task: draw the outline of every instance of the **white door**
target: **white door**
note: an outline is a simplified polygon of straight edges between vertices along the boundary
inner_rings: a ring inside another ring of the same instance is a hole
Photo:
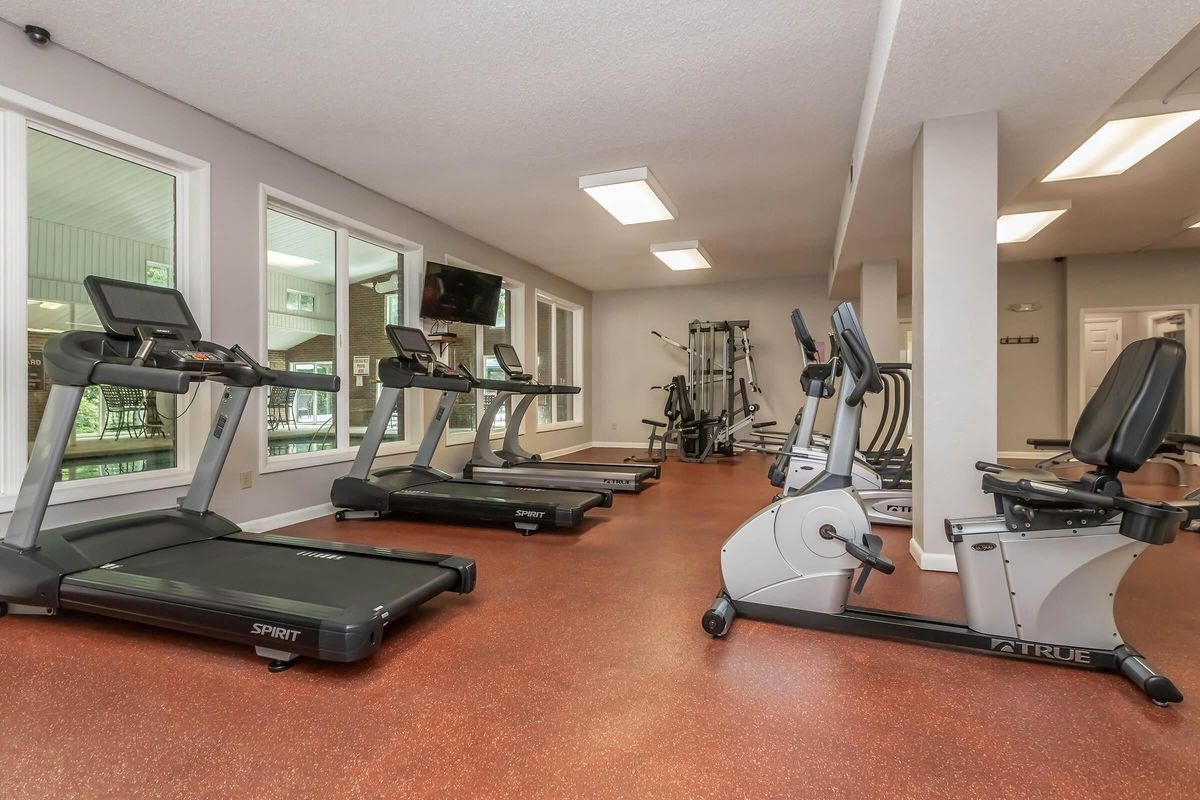
[[[1085,318],[1084,327],[1084,394],[1082,400],[1084,404],[1092,397],[1105,375],[1108,369],[1116,359],[1122,348],[1122,319],[1117,317]]]

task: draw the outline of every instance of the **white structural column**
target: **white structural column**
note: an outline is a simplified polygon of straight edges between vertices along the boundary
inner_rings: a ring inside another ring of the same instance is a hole
[[[993,513],[993,502],[980,491],[980,474],[972,467],[977,460],[995,460],[997,444],[997,113],[990,111],[925,121],[914,150],[913,212],[914,522],[910,551],[922,569],[955,570],[952,548],[944,533],[944,519]]]
[[[897,361],[899,357],[899,331],[897,297],[897,261],[892,260],[868,260],[863,262],[861,270],[860,303],[861,320],[870,346],[877,360],[881,362]],[[862,418],[863,447],[866,445],[878,426],[883,407],[880,401],[868,399]]]

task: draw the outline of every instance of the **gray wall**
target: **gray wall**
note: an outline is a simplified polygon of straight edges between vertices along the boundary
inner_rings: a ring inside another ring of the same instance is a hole
[[[1032,262],[1003,263],[998,266],[998,337],[1037,336],[1038,344],[998,345],[998,450],[1002,452],[1030,451],[1027,438],[1058,438],[1066,435],[1065,406],[1065,323],[1062,310],[1065,302],[1065,271],[1062,264],[1048,260]],[[1040,303],[1040,311],[1020,313],[1009,310],[1009,306],[1016,303]]]
[[[365,223],[422,244],[428,259],[441,260],[446,252],[522,282],[526,288],[526,350],[534,352],[534,291],[540,288],[585,307],[585,371],[590,350],[591,296],[587,291],[266,142],[58,47],[35,49],[18,29],[0,24],[0,81],[7,87],[211,163],[211,211],[212,339],[259,345],[261,305],[254,265],[259,264],[259,182],[266,184]],[[346,463],[258,476],[257,427],[263,424],[257,403],[244,421],[214,501],[214,509],[236,520],[254,519],[313,505],[327,497],[332,480],[349,469]],[[181,492],[173,489],[53,507],[48,521],[54,523],[167,505]],[[591,393],[584,392],[585,426],[534,436],[527,446],[544,452],[591,441]],[[467,459],[467,445],[441,450],[437,465],[453,471]],[[253,489],[240,491],[237,484],[239,471],[255,472]],[[424,409],[431,414],[436,398],[428,397]],[[403,464],[407,456],[390,460]]]
[[[1065,393],[1070,424],[1073,425],[1079,403],[1079,322],[1083,308],[1188,305],[1200,304],[1200,249],[1179,249],[1125,254],[1111,254],[1068,257],[1066,264],[1066,294],[1065,299],[1067,379]],[[1193,353],[1189,356],[1192,364],[1196,364],[1197,355]],[[1126,342],[1133,340],[1127,335]]]
[[[695,320],[748,319],[762,394],[758,400],[765,407],[758,419],[778,421],[781,428],[787,428],[802,402],[799,374],[801,360],[788,317],[793,308],[800,307],[815,337],[823,340],[835,302],[829,300],[824,276],[739,282],[687,287],[599,292],[593,295],[595,349],[593,359],[593,431],[596,441],[635,442],[643,441],[648,431],[641,418],[660,418],[665,395],[648,389],[686,371],[686,355],[649,334],[654,329],[686,345],[688,322]],[[832,403],[825,403],[820,428],[828,431]]]
[[[1014,452],[1029,451],[1025,441],[1028,437],[1063,438],[1071,435],[1079,409],[1079,350],[1082,309],[1200,304],[1200,249],[1183,249],[1147,252],[1073,256],[1058,264],[1053,261],[1001,263],[998,282],[999,336],[1037,335],[1040,344],[999,346],[999,450]],[[1130,315],[1125,327],[1126,343],[1145,336],[1143,315]],[[1020,302],[1039,302],[1044,307],[1036,313],[1013,313],[1007,306]]]

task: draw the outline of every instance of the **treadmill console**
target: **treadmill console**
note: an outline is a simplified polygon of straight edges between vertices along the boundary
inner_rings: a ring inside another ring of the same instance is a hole
[[[84,284],[102,325],[109,336],[115,339],[128,341],[131,350],[137,341],[135,364],[149,362],[159,368],[201,371],[237,362],[231,354],[211,344],[205,346],[200,342],[201,332],[181,293],[174,289],[94,276],[84,278]]]
[[[424,332],[419,328],[408,327],[388,324],[386,328],[387,336],[397,355],[413,373],[453,378],[462,377],[459,373],[438,361]]]
[[[496,343],[492,349],[499,365],[510,379],[517,382],[530,382],[533,376],[529,373],[524,372],[520,359],[514,347],[507,343]]]

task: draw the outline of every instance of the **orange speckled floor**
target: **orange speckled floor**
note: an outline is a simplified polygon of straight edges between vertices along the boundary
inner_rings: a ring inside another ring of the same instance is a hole
[[[1124,634],[1189,695],[1181,706],[1158,709],[1120,677],[739,620],[726,641],[710,640],[698,624],[719,583],[718,546],[733,528],[772,496],[762,455],[717,464],[665,463],[663,481],[639,496],[622,495],[577,533],[522,536],[507,530],[398,521],[334,523],[328,518],[293,527],[291,533],[474,556],[479,564],[479,589],[469,596],[444,595],[392,629],[377,657],[349,667],[308,661],[275,676],[246,648],[84,615],[0,619],[0,798],[701,798],[1200,798],[1200,539],[1192,533],[1139,559],[1122,588],[1118,614]],[[863,602],[938,616],[962,615],[956,577],[917,571],[906,554],[907,535],[887,530],[886,550],[899,564],[894,576],[873,576]],[[1128,487],[1147,496],[1178,496],[1151,466]],[[623,453],[591,450],[585,457],[608,461]]]

